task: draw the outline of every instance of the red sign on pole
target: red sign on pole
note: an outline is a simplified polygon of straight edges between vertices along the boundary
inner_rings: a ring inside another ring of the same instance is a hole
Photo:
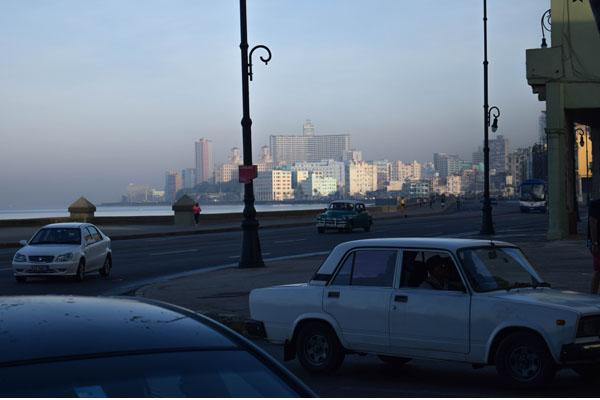
[[[257,165],[240,165],[239,168],[239,182],[242,183],[246,184],[251,183],[253,179],[257,178]]]

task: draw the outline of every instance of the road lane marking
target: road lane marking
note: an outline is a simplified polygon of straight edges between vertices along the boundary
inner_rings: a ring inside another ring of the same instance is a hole
[[[238,255],[234,255],[236,256],[229,256],[228,259],[238,259],[241,257]],[[266,256],[272,254],[267,252],[266,253],[262,253],[263,256]]]
[[[168,255],[180,254],[189,253],[200,251],[197,249],[186,249],[184,250],[179,250],[162,252],[152,253],[148,254],[151,256]]]
[[[305,241],[309,239],[292,239],[290,240],[282,240],[273,242],[276,244],[287,243],[292,243],[296,242]]]

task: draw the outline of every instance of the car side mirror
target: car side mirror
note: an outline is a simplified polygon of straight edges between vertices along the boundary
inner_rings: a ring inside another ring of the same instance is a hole
[[[27,246],[28,242],[27,240],[20,240],[19,243],[22,246]]]

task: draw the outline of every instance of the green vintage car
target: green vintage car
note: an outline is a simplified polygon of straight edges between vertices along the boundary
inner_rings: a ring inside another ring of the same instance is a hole
[[[362,228],[366,232],[370,231],[372,224],[372,218],[367,211],[364,203],[358,201],[348,200],[341,200],[331,202],[325,211],[317,217],[317,227],[318,233],[323,233],[328,229],[334,229],[341,231],[351,232],[356,228]]]

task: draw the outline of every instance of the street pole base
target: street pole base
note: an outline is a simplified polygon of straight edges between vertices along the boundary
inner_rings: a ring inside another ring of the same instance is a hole
[[[260,268],[265,266],[262,256],[258,231],[259,223],[255,220],[244,220],[242,223],[242,230],[243,234],[242,243],[242,251],[240,261],[237,268]]]
[[[490,204],[485,204],[482,210],[482,224],[480,232],[481,235],[485,235],[490,236],[495,234],[492,216],[492,208]]]

